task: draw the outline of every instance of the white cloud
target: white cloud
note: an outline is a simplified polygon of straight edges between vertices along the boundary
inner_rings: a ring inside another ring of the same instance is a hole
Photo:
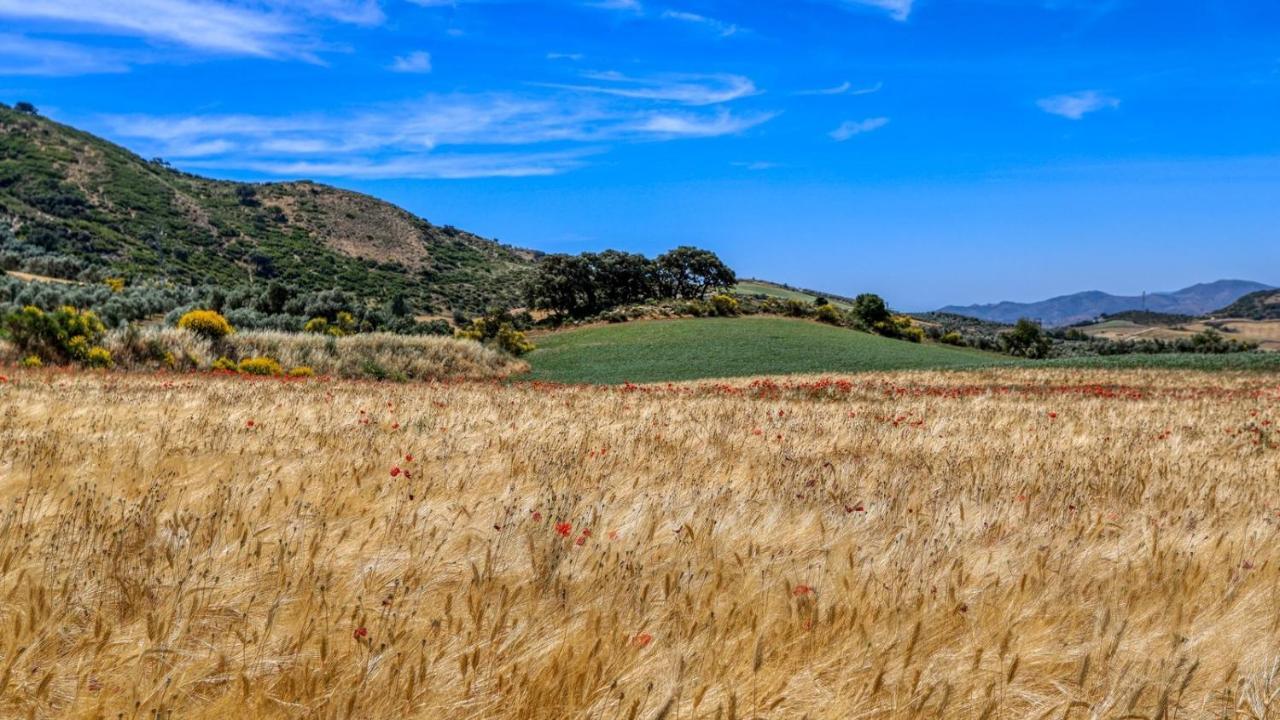
[[[854,88],[851,82],[846,81],[838,86],[808,90],[797,91],[793,94],[800,96],[828,96],[843,95],[858,96],[876,93],[882,89],[883,83],[877,83],[874,85],[862,88]]]
[[[1104,109],[1113,109],[1119,107],[1120,103],[1118,99],[1104,95],[1096,91],[1090,90],[1050,97],[1039,100],[1037,104],[1044,112],[1074,120],[1081,120],[1085,115]]]
[[[605,143],[661,142],[733,135],[769,121],[773,113],[735,114],[723,108],[714,111],[656,106],[647,101],[574,95],[544,98],[501,94],[432,95],[415,101],[384,105],[352,113],[321,113],[286,115],[107,116],[103,119],[109,136],[126,140],[145,155],[188,159],[189,167],[236,168],[281,175],[341,175],[346,168],[352,177],[392,177],[399,171],[405,177],[525,176],[567,171],[585,162],[584,156],[606,150]]]
[[[404,56],[396,57],[389,69],[396,72],[407,73],[429,73],[432,69],[432,61],[430,53],[423,51],[416,51]]]
[[[735,116],[723,110],[713,116],[670,113],[657,113],[644,118],[634,125],[635,130],[667,138],[714,137],[737,134],[775,118],[777,113],[765,113],[742,116]]]
[[[571,53],[549,52],[546,56],[548,60],[566,60],[576,62],[580,61],[584,59],[584,55],[580,53]]]
[[[585,78],[598,84],[542,84],[542,86],[587,93],[593,93],[633,99],[672,102],[694,106],[719,104],[758,94],[757,88],[749,78],[737,75],[669,75],[644,78],[631,77],[616,72],[584,73]]]
[[[221,161],[209,161],[185,163],[194,168],[247,170],[275,176],[307,178],[410,179],[470,179],[492,177],[534,177],[560,174],[582,166],[590,150],[558,153],[491,153],[432,155],[375,160],[323,161],[300,160],[296,161],[253,161],[246,163],[228,163]]]
[[[587,7],[609,10],[622,11],[634,13],[643,13],[644,9],[643,4],[638,0],[585,0],[582,4]]]
[[[58,76],[126,72],[129,68],[125,58],[114,51],[85,48],[78,45],[56,41],[37,39],[12,34],[0,33],[0,75],[45,76]]]
[[[737,25],[724,22],[713,18],[690,12],[667,10],[662,13],[661,18],[700,25],[713,31],[722,37],[729,37],[738,33],[740,29]]]
[[[834,140],[842,142],[861,134],[867,133],[882,128],[890,122],[889,118],[883,117],[877,117],[858,121],[847,121],[829,134]]]
[[[200,0],[0,0],[0,17],[51,24],[65,31],[130,36],[217,54],[265,57],[289,57],[311,59],[318,43],[307,34],[306,20],[313,17],[358,24],[377,24],[383,17],[376,0],[264,0],[253,5]]]
[[[912,12],[914,0],[836,0],[841,4],[847,7],[867,7],[887,11],[891,18],[898,21],[906,21]]]

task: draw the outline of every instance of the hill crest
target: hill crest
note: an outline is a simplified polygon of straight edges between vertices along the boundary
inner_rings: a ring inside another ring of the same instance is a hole
[[[0,250],[12,270],[26,270],[63,277],[116,275],[131,279],[164,279],[185,284],[234,284],[279,278],[308,290],[342,289],[361,297],[405,296],[420,311],[455,309],[478,311],[492,305],[518,302],[522,280],[538,253],[507,246],[449,226],[437,226],[403,209],[367,195],[307,181],[248,183],[211,179],[179,171],[158,160],[147,161],[124,148],[70,126],[0,105]],[[63,272],[48,272],[48,265],[60,265]]]

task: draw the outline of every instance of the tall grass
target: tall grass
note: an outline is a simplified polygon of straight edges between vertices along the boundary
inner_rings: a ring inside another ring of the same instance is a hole
[[[240,378],[4,371],[0,401],[0,715],[16,717],[531,718],[1280,718],[1280,518],[1276,493],[1280,381],[1263,375],[1047,370],[866,375],[849,382],[724,383],[606,389],[487,384],[263,383]]]
[[[114,329],[104,337],[103,344],[111,353],[117,366],[124,369],[162,368],[208,370],[220,356],[235,361],[247,358],[271,357],[286,369],[305,365],[319,374],[345,378],[425,380],[453,378],[495,379],[526,371],[527,364],[474,342],[440,337],[395,335],[383,333],[361,334],[338,338],[322,335],[259,331],[240,332],[219,340],[211,341],[187,330],[168,327]],[[0,358],[16,359],[16,351],[0,349]]]

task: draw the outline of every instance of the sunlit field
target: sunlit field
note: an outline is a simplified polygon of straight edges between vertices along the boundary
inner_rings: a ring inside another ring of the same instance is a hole
[[[912,373],[602,388],[486,383],[429,384],[11,371],[0,383],[0,717],[243,718],[1277,718],[1280,703],[1280,375],[1004,369],[961,373]]]

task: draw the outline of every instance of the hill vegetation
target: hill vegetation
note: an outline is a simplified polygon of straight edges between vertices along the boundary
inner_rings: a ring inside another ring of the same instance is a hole
[[[376,198],[306,181],[256,184],[212,180],[174,170],[161,160],[148,161],[117,145],[27,111],[0,106],[0,268],[92,282],[118,276],[131,285],[155,279],[186,286],[216,284],[226,289],[278,280],[297,294],[341,289],[361,300],[402,297],[414,314],[458,310],[477,313],[491,305],[517,305],[536,254],[498,244],[449,226],[437,226]]]
[[[1232,303],[1213,312],[1213,317],[1228,318],[1237,318],[1255,320],[1280,320],[1280,290],[1266,290],[1248,294]]]

